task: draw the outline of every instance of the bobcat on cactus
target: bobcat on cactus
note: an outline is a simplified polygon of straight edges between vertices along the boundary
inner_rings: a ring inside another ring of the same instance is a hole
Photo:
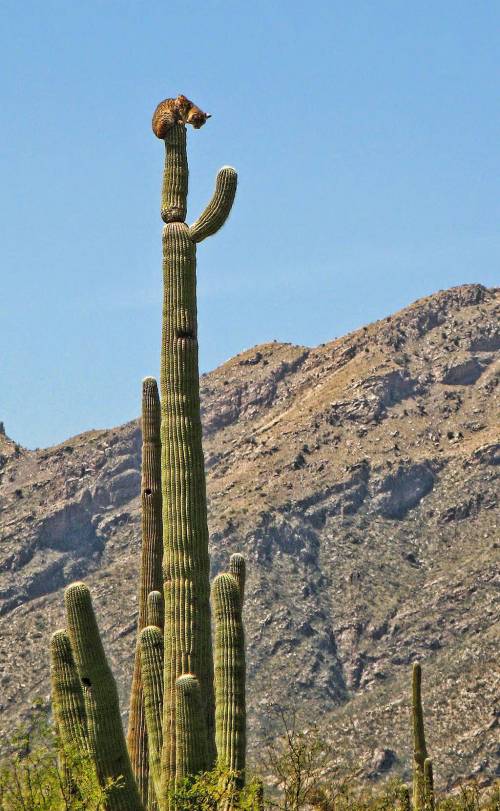
[[[152,124],[153,133],[160,139],[165,139],[167,133],[171,128],[177,124],[191,124],[193,128],[198,129],[205,124],[207,120],[211,115],[204,112],[196,105],[185,96],[181,94],[174,98],[166,99],[159,103],[153,115]]]

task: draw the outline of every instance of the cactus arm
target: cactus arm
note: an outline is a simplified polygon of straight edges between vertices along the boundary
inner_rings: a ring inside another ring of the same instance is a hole
[[[229,770],[238,774],[242,785],[244,778],[246,739],[245,672],[245,652],[244,633],[242,620],[240,591],[236,579],[230,574],[224,573],[217,576],[213,582],[212,595],[215,618],[215,681],[216,703],[216,742],[219,761]]]
[[[158,799],[161,795],[161,761],[162,739],[163,675],[163,634],[159,627],[153,626],[147,626],[140,634],[141,667],[144,695],[144,701],[149,751],[149,769],[154,788],[154,793]]]
[[[225,166],[220,169],[217,175],[215,191],[211,200],[203,212],[193,225],[189,227],[189,234],[192,240],[197,243],[214,234],[223,226],[231,210],[236,192],[237,182],[237,174],[233,167]]]
[[[162,191],[161,210],[161,217],[165,223],[176,222],[185,222],[187,210],[188,176],[188,168],[186,146],[186,129],[184,125],[177,124],[170,129],[165,140],[165,158]]]
[[[427,756],[427,751],[425,737],[421,690],[422,671],[419,663],[415,663],[413,667],[412,690],[412,706],[413,728],[414,754],[413,787],[413,807],[414,811],[421,811],[424,803],[424,763]]]
[[[159,591],[153,591],[148,595],[147,604],[147,626],[155,626],[163,631],[164,625],[164,616],[163,597]]]
[[[69,637],[65,630],[61,630],[54,633],[51,640],[50,657],[52,709],[57,729],[63,748],[76,744],[78,748],[85,752],[89,752],[89,745],[83,691],[82,686],[74,660]]]
[[[83,690],[90,749],[96,765],[97,773],[102,786],[109,779],[115,783],[121,778],[122,785],[112,788],[107,801],[107,811],[143,811],[143,807],[133,775],[123,732],[116,684],[106,659],[93,609],[89,589],[82,583],[75,583],[66,588],[65,597],[69,638]]]
[[[242,607],[244,602],[246,575],[246,565],[245,558],[239,553],[233,553],[230,558],[230,565],[229,572],[236,580],[238,584]]]
[[[127,743],[133,772],[136,779],[143,804],[147,806],[149,777],[147,734],[141,673],[139,637],[142,630],[147,624],[147,606],[150,593],[162,588],[162,557],[163,553],[162,534],[161,471],[160,404],[157,384],[154,378],[149,377],[144,379],[142,387],[142,470],[141,493],[142,515],[142,543],[139,596],[138,634],[131,691]]]
[[[434,787],[433,766],[431,758],[426,758],[424,762],[424,787],[425,807],[426,811],[434,811],[435,803]]]
[[[192,674],[184,674],[176,680],[176,781],[179,781],[191,775],[196,775],[207,769],[208,761],[205,721],[202,707],[201,692],[198,680]]]

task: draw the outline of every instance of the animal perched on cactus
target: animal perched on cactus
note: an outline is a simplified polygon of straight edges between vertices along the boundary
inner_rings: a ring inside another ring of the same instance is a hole
[[[210,116],[182,95],[159,104],[153,117],[153,131],[165,141],[166,152],[162,194],[164,295],[161,361],[161,414],[156,382],[150,378],[143,383],[142,565],[139,598],[138,647],[136,652],[128,737],[129,757],[121,727],[115,683],[105,658],[88,590],[82,583],[70,586],[66,594],[68,630],[55,633],[52,645],[53,712],[63,740],[78,731],[82,745],[92,753],[100,780],[122,776],[123,790],[111,793],[107,811],[136,811],[173,808],[172,795],[178,781],[197,771],[213,768],[218,757],[243,774],[245,747],[244,644],[242,618],[245,561],[238,559],[234,574],[220,575],[213,594],[216,607],[216,692],[235,722],[228,728],[226,711],[215,714],[213,656],[212,652],[206,492],[200,416],[196,292],[196,245],[224,225],[235,197],[237,174],[230,166],[220,169],[213,198],[193,226],[185,224],[188,184],[185,123],[199,129]]]
[[[202,111],[201,109],[183,95],[179,95],[174,99],[172,98],[166,99],[159,103],[153,115],[152,124],[153,131],[158,138],[165,139],[169,129],[177,124],[191,124],[196,130],[205,124],[207,120],[211,115]]]

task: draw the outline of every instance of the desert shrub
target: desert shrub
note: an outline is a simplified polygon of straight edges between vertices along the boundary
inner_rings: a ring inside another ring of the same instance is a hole
[[[213,770],[184,780],[173,792],[173,798],[177,807],[185,811],[219,811],[226,808],[236,811],[259,811],[260,782],[256,780],[249,780],[243,790],[238,790],[239,780],[239,775],[226,769],[219,765]]]
[[[33,727],[16,730],[9,744],[9,752],[0,763],[0,811],[104,811],[111,784],[103,788],[99,785],[91,757],[74,747],[63,747],[49,724],[40,718]],[[119,786],[115,784],[114,788],[119,790]]]

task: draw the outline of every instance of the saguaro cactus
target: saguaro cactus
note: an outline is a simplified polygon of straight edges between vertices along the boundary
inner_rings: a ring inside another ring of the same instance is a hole
[[[190,775],[195,775],[207,769],[208,757],[205,725],[201,700],[201,692],[198,680],[192,674],[185,674],[176,681],[176,778],[177,782]]]
[[[143,473],[142,478],[143,544],[139,600],[138,640],[135,663],[128,739],[135,773],[135,780],[122,729],[116,686],[105,657],[87,586],[78,582],[66,590],[67,631],[57,632],[52,641],[52,677],[54,712],[63,740],[79,738],[82,747],[92,755],[100,782],[120,780],[120,788],[110,794],[105,811],[151,811],[172,809],[172,791],[179,779],[215,764],[214,676],[211,635],[208,538],[204,464],[201,440],[196,303],[196,244],[219,229],[230,212],[236,188],[236,172],[225,166],[217,176],[215,193],[207,208],[190,228],[185,222],[188,178],[185,120],[197,128],[209,117],[184,97],[177,97],[174,114],[182,117],[170,125],[168,103],[161,118],[161,137],[165,140],[166,154],[162,197],[164,294],[161,364],[161,410],[155,380],[147,378],[143,386]],[[236,575],[222,575],[221,607],[217,611],[223,642],[230,658],[224,672],[222,697],[237,727],[227,736],[230,766],[242,771],[244,760],[244,666],[241,610],[244,585],[244,560],[239,556],[231,565]],[[162,533],[163,537],[163,567],[160,571]]]
[[[241,603],[243,607],[244,600],[246,577],[246,563],[244,557],[239,553],[233,553],[230,558],[230,573],[237,581],[240,594]]]
[[[182,674],[193,673],[199,681],[209,763],[215,758],[214,731],[213,657],[211,645],[208,537],[205,478],[200,415],[196,291],[196,244],[219,229],[229,214],[236,189],[236,172],[228,166],[219,172],[213,198],[199,219],[190,227],[184,222],[188,187],[188,169],[186,151],[186,129],[183,123],[176,123],[165,134],[166,153],[161,211],[163,222],[163,264],[164,286],[161,367],[161,406],[163,525],[164,545],[165,648],[163,741],[162,767],[164,799],[176,776],[176,681]]]
[[[164,655],[162,630],[156,626],[149,626],[142,630],[140,639],[141,661],[141,669],[145,703],[145,713],[147,725],[149,757],[149,771],[153,782],[150,806],[161,794],[162,777],[161,770],[161,754],[163,738],[162,723],[163,699],[164,695],[163,684],[163,661]]]
[[[82,583],[74,583],[66,589],[65,597],[69,639],[78,675],[85,708],[85,726],[89,750],[95,762],[98,777],[102,785],[109,779],[116,783],[107,800],[107,811],[142,811],[142,804],[132,771],[122,726],[116,685],[104,653],[93,609],[89,589]],[[61,689],[60,708],[57,712],[57,722],[63,741],[72,735],[70,723],[73,727],[80,713],[81,703],[64,635],[60,633],[53,638],[54,664],[52,673],[62,672],[62,665],[65,659],[67,668],[67,680],[61,679],[58,685]],[[76,702],[69,713],[60,709],[69,706],[72,701]],[[66,700],[62,701],[63,693]]]
[[[423,713],[421,694],[421,685],[422,673],[420,663],[413,664],[412,695],[413,739],[414,744],[413,783],[413,807],[414,811],[420,811],[424,806],[425,796],[424,787],[425,783],[424,770],[424,764],[427,757],[427,751],[425,737]]]
[[[222,573],[215,578],[212,589],[212,594],[215,617],[215,679],[216,701],[216,741],[218,757],[223,766],[238,774],[238,782],[243,783],[245,764],[246,740],[245,669],[245,650],[241,593],[237,581],[232,574]]]
[[[434,781],[432,760],[430,758],[426,758],[424,762],[424,787],[425,807],[425,811],[434,811],[435,804],[434,785]]]
[[[51,683],[53,715],[63,746],[77,745],[83,752],[89,752],[89,746],[86,713],[82,685],[74,660],[70,640],[66,631],[60,630],[53,634],[51,642],[50,660],[51,664]]]
[[[138,608],[138,640],[142,630],[149,622],[147,617],[149,596],[162,588],[162,557],[163,551],[162,532],[161,469],[160,405],[157,383],[154,378],[148,377],[143,380],[142,393],[142,470],[141,493],[142,519],[142,548]],[[149,768],[147,734],[141,673],[140,650],[137,643],[131,692],[127,743],[133,770],[136,779],[143,804],[148,805]]]

